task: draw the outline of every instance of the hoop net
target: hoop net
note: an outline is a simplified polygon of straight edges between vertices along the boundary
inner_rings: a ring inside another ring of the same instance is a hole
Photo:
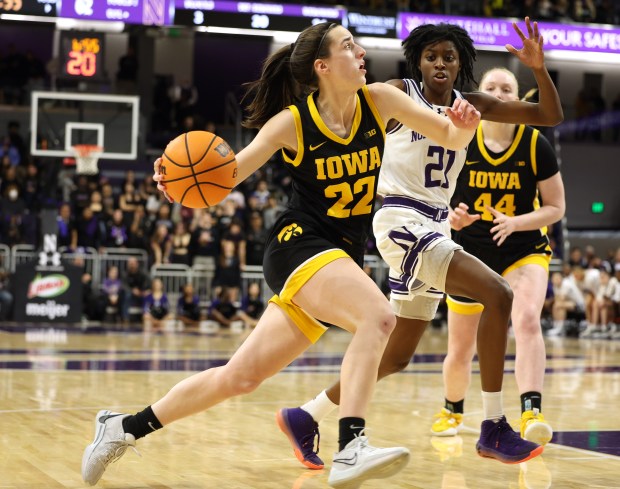
[[[103,151],[103,147],[96,145],[82,144],[72,146],[72,150],[76,161],[76,172],[79,174],[85,174],[90,175],[97,174],[99,170],[98,167],[98,161],[100,156]]]

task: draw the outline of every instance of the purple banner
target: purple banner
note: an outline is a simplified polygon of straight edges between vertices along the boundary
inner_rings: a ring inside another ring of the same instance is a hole
[[[176,9],[197,10],[222,12],[245,13],[275,15],[281,15],[297,17],[307,17],[327,20],[336,19],[341,20],[344,18],[346,10],[340,7],[301,5],[270,3],[241,2],[222,0],[175,0],[175,5]]]
[[[458,25],[466,30],[472,38],[477,47],[496,48],[503,48],[507,43],[519,48],[522,44],[512,25],[512,21],[503,19],[447,16],[406,13],[400,13],[399,17],[398,37],[404,40],[414,28],[422,24],[428,24],[449,23]],[[572,24],[538,23],[539,28],[544,40],[544,46],[546,50],[581,51],[588,52],[613,53],[620,54],[620,28],[595,27]],[[525,21],[520,21],[518,25],[525,33]]]
[[[61,5],[60,16],[70,18],[88,20],[120,21],[128,23],[151,25],[170,25],[170,5],[173,0],[63,0]]]

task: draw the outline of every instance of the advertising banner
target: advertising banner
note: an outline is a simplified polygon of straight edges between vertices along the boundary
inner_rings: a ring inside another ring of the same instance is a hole
[[[347,27],[354,36],[369,36],[391,38],[396,38],[396,26],[397,24],[395,15],[381,15],[373,11],[357,10],[349,10],[347,13],[345,27]]]
[[[14,309],[14,320],[22,322],[38,322],[61,323],[80,322],[82,314],[82,295],[81,280],[82,270],[78,267],[62,262],[56,267],[40,267],[37,261],[19,264],[13,277],[15,298]]]
[[[474,41],[476,47],[481,48],[503,50],[507,43],[519,48],[522,44],[512,25],[512,20],[504,19],[464,17],[409,13],[399,13],[398,35],[399,39],[405,39],[414,28],[422,24],[428,24],[449,23],[458,25],[466,30]],[[620,29],[609,26],[602,26],[550,23],[538,22],[539,30],[544,39],[545,50],[554,50],[612,53],[620,54]],[[518,21],[519,28],[527,34],[524,21]]]

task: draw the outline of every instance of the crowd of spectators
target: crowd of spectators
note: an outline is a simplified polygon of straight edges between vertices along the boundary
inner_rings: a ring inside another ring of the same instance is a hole
[[[484,0],[476,3],[481,5],[481,14],[490,17],[514,17],[521,18],[528,16],[539,21],[556,22],[577,22],[610,24],[617,25],[620,21],[620,10],[615,0]],[[449,2],[457,4],[456,0],[448,0]]]
[[[592,246],[588,246],[583,249],[574,246],[570,251],[569,257],[564,261],[563,270],[551,273],[544,313],[547,336],[577,336],[581,338],[620,339],[620,248],[610,251],[607,257],[599,257]]]

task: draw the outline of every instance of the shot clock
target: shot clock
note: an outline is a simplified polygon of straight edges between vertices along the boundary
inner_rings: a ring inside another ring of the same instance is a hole
[[[60,31],[60,56],[61,66],[60,75],[64,78],[84,81],[89,80],[98,80],[103,78],[104,35],[100,33],[90,32],[66,31]]]

